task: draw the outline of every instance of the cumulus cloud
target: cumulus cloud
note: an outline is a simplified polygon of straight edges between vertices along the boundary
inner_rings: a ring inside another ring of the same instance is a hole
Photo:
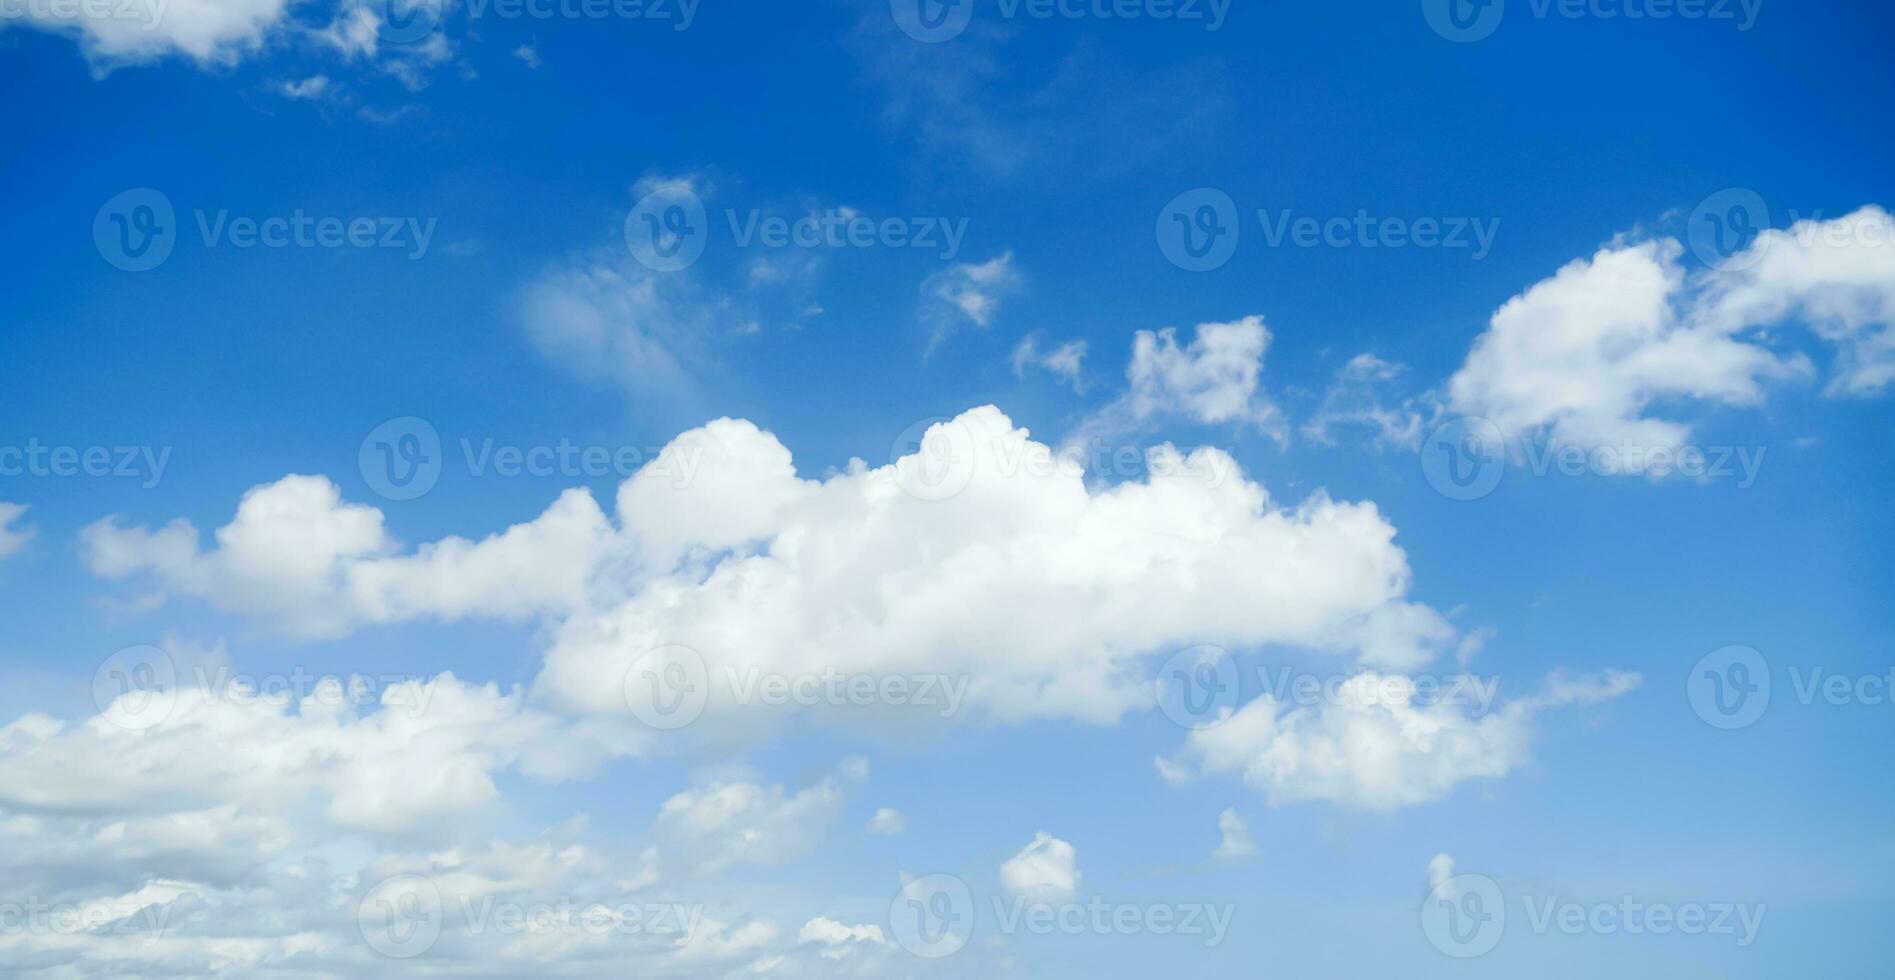
[[[1017,344],[1009,358],[1015,377],[1024,379],[1029,369],[1044,370],[1059,378],[1079,393],[1083,393],[1086,386],[1081,375],[1082,362],[1089,346],[1085,340],[1073,340],[1061,344],[1049,351],[1040,351],[1037,335],[1028,335]]]
[[[1570,264],[1503,305],[1448,385],[1448,406],[1458,414],[1490,418],[1507,438],[1543,438],[1553,446],[1677,448],[1689,441],[1692,426],[1681,415],[1691,405],[1757,406],[1766,400],[1769,383],[1815,373],[1806,356],[1774,350],[1769,329],[1792,323],[1805,325],[1837,351],[1830,393],[1865,396],[1883,391],[1895,376],[1895,227],[1886,211],[1872,205],[1835,220],[1804,220],[1789,228],[1763,231],[1747,248],[1716,267],[1688,274],[1681,262],[1683,246],[1669,239],[1611,246]]]
[[[1434,856],[1428,863],[1428,876],[1431,893],[1440,891],[1455,877],[1455,861],[1450,855],[1443,853]],[[1452,900],[1459,897],[1452,888],[1437,897]]]
[[[697,731],[733,730],[797,710],[835,718],[940,721],[944,693],[965,692],[965,716],[1001,723],[1053,717],[1105,724],[1151,703],[1149,657],[1202,641],[1240,648],[1278,644],[1333,651],[1377,665],[1408,668],[1435,655],[1454,635],[1441,616],[1409,599],[1410,571],[1393,529],[1373,504],[1339,502],[1319,493],[1291,506],[1276,502],[1218,449],[1152,448],[1143,478],[1097,488],[995,408],[984,406],[929,430],[955,460],[941,482],[922,479],[922,450],[880,467],[857,461],[819,481],[799,478],[787,448],[751,423],[724,419],[686,433],[618,489],[615,525],[583,490],[568,491],[538,518],[477,542],[454,537],[403,552],[387,536],[376,508],[342,502],[335,487],[319,477],[293,477],[251,491],[208,550],[187,522],[152,530],[103,520],[82,535],[88,564],[106,578],[140,577],[299,636],[336,636],[367,624],[429,619],[548,617],[552,640],[534,694],[570,712],[624,720],[626,676],[649,650],[682,646],[699,659],[709,693]],[[934,695],[897,704],[766,704],[740,696],[755,677],[822,673],[927,678]],[[689,480],[660,461],[692,459]]]
[[[112,580],[146,576],[170,592],[202,598],[221,609],[270,621],[286,633],[307,637],[341,636],[361,624],[429,618],[450,621],[474,615],[516,619],[581,604],[588,576],[610,529],[608,520],[586,490],[568,490],[538,518],[475,542],[453,536],[404,554],[383,527],[383,514],[374,507],[343,502],[338,487],[322,476],[291,476],[245,493],[231,522],[215,530],[213,548],[204,548],[198,530],[182,519],[156,529],[122,525],[116,516],[98,521],[81,531],[81,552],[93,573]]]
[[[980,328],[988,328],[999,308],[1002,299],[1018,290],[1024,282],[1024,276],[1014,268],[1012,252],[1008,251],[983,263],[957,263],[929,276],[922,284],[922,319],[931,331],[930,350],[936,347],[965,322]]]
[[[18,523],[27,509],[24,505],[0,502],[0,562],[21,550],[35,537],[36,529]]]
[[[1639,675],[1621,672],[1578,678],[1556,674],[1541,692],[1480,715],[1448,698],[1417,701],[1414,681],[1404,676],[1364,672],[1345,682],[1338,697],[1316,706],[1285,707],[1268,694],[1257,698],[1214,725],[1191,732],[1173,771],[1237,776],[1275,806],[1323,800],[1354,809],[1389,810],[1440,800],[1466,780],[1497,779],[1527,761],[1536,716],[1549,708],[1611,700],[1638,687]]]
[[[1221,838],[1213,856],[1220,860],[1237,860],[1252,856],[1256,853],[1256,846],[1250,835],[1248,824],[1235,809],[1227,808],[1220,814],[1218,822]]]
[[[1260,315],[1251,315],[1230,323],[1199,323],[1189,344],[1180,347],[1175,328],[1137,331],[1127,372],[1127,392],[1081,424],[1066,439],[1070,446],[1134,431],[1165,419],[1181,418],[1201,424],[1231,424],[1254,429],[1282,443],[1288,438],[1281,412],[1262,389],[1261,377],[1265,356],[1272,338]]]
[[[1043,831],[1037,833],[1032,841],[1000,866],[999,877],[1002,891],[1010,898],[1033,904],[1063,905],[1072,902],[1076,895],[1077,884],[1082,875],[1076,866],[1076,852],[1074,846]]]

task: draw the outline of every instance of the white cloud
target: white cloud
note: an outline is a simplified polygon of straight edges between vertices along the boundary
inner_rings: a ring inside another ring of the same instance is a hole
[[[880,926],[875,924],[865,924],[850,926],[828,918],[819,916],[806,922],[798,932],[798,942],[805,944],[815,943],[825,947],[819,954],[828,959],[840,959],[852,952],[857,944],[887,945],[887,940]]]
[[[197,528],[180,519],[157,529],[121,526],[116,517],[100,520],[81,531],[82,552],[93,573],[113,580],[146,574],[172,592],[204,598],[220,609],[271,620],[282,632],[309,637],[341,636],[361,624],[424,618],[454,620],[476,615],[517,619],[581,604],[591,568],[603,549],[611,525],[586,490],[568,490],[541,516],[476,543],[452,536],[403,555],[383,527],[383,515],[374,507],[342,502],[339,489],[322,476],[291,476],[246,492],[232,521],[215,531],[215,546],[204,551]]]
[[[923,304],[923,320],[931,329],[930,349],[939,344],[965,320],[982,329],[989,326],[1003,298],[1019,290],[1025,278],[1014,268],[1012,252],[1008,251],[983,263],[957,263],[928,277],[922,284]]]
[[[1388,810],[1441,800],[1463,781],[1498,778],[1527,761],[1535,715],[1550,707],[1595,703],[1621,696],[1638,686],[1639,676],[1616,671],[1588,679],[1555,675],[1541,692],[1479,716],[1446,698],[1418,704],[1412,679],[1366,671],[1347,681],[1341,696],[1324,705],[1283,708],[1269,694],[1254,699],[1217,725],[1191,732],[1177,766],[1201,773],[1236,775],[1276,806],[1319,800],[1357,809]]]
[[[24,548],[36,536],[36,528],[17,524],[27,509],[25,505],[0,502],[0,562]]]
[[[1083,340],[1068,341],[1049,351],[1039,350],[1037,335],[1028,335],[1017,344],[1011,355],[1010,361],[1015,377],[1024,379],[1029,368],[1043,369],[1063,380],[1077,392],[1082,394],[1086,386],[1081,374],[1083,360],[1089,345]]]
[[[1253,856],[1257,849],[1250,835],[1248,824],[1235,809],[1227,808],[1220,814],[1218,822],[1221,837],[1220,842],[1214,853],[1214,857],[1220,860],[1236,860]]]
[[[1455,875],[1455,861],[1450,855],[1442,853],[1434,856],[1428,863],[1428,874],[1431,893],[1439,891],[1450,882]],[[1451,889],[1437,896],[1451,901],[1459,896]]]
[[[618,490],[616,528],[584,490],[569,491],[540,517],[477,543],[454,537],[403,553],[385,533],[378,509],[344,502],[325,479],[295,476],[251,491],[207,551],[188,522],[151,530],[102,520],[81,538],[92,570],[111,579],[137,575],[298,636],[337,636],[367,624],[423,619],[548,617],[556,624],[535,693],[571,711],[627,722],[624,679],[639,657],[658,646],[683,645],[702,657],[712,684],[699,732],[736,732],[798,709],[861,721],[939,723],[940,704],[877,707],[740,704],[734,679],[765,674],[926,675],[965,689],[966,713],[1002,723],[1056,717],[1104,724],[1151,703],[1148,658],[1198,642],[1244,647],[1279,644],[1351,653],[1368,663],[1407,669],[1434,656],[1454,635],[1440,615],[1407,599],[1410,571],[1391,527],[1372,504],[1337,502],[1320,493],[1290,507],[1276,503],[1220,450],[1150,449],[1144,479],[1090,488],[1082,472],[1050,464],[1052,451],[991,407],[972,410],[934,430],[960,454],[964,489],[940,500],[915,481],[921,455],[874,468],[858,461],[820,481],[799,479],[787,448],[750,423],[724,419],[686,433]],[[689,460],[688,479],[665,460]]]
[[[282,20],[289,6],[288,0],[139,0],[126,4],[18,4],[28,26],[75,37],[96,74],[103,75],[120,65],[144,63],[171,55],[183,55],[204,66],[229,66],[263,45],[266,35]],[[11,19],[0,19],[1,30]]]
[[[302,79],[284,82],[278,86],[278,92],[287,98],[295,100],[317,101],[321,99],[332,90],[332,82],[327,76],[319,74]]]
[[[1711,329],[1730,332],[1793,320],[1804,324],[1838,349],[1838,365],[1828,390],[1838,395],[1880,394],[1895,378],[1895,241],[1895,219],[1881,207],[1868,206],[1833,220],[1807,219],[1787,229],[1765,229],[1747,249],[1726,263],[1726,270],[1703,278],[1703,294],[1696,303],[1695,317]]]
[[[1008,897],[1032,904],[1062,905],[1074,901],[1078,880],[1083,876],[1076,866],[1076,851],[1071,844],[1042,831],[1022,850],[1002,864],[999,873],[1001,888]]]
[[[1805,356],[1773,351],[1767,329],[1801,322],[1838,351],[1831,394],[1878,394],[1895,378],[1895,223],[1884,209],[1871,206],[1834,220],[1804,220],[1787,229],[1763,231],[1749,247],[1718,267],[1688,275],[1680,263],[1683,246],[1669,239],[1606,247],[1590,258],[1575,261],[1503,305],[1447,387],[1454,412],[1491,419],[1507,437],[1543,437],[1553,446],[1677,448],[1691,437],[1690,423],[1678,416],[1695,403],[1753,407],[1766,401],[1766,383],[1814,372]],[[1628,471],[1636,471],[1636,457],[1628,455]]]
[[[536,69],[542,66],[542,61],[534,44],[528,43],[519,46],[513,50],[512,55],[519,60],[529,69]]]
[[[678,793],[663,803],[652,832],[667,860],[698,874],[719,872],[741,864],[781,864],[810,852],[839,814],[843,798],[841,783],[832,775],[792,795],[781,785],[766,787],[743,781],[715,781]]]
[[[883,807],[877,809],[868,824],[867,829],[871,835],[882,836],[890,836],[902,834],[907,831],[907,818],[902,812],[893,808]]]
[[[1233,322],[1199,324],[1189,345],[1179,346],[1176,328],[1137,331],[1127,372],[1128,391],[1080,425],[1068,436],[1067,445],[1079,445],[1136,430],[1167,418],[1180,417],[1201,424],[1234,424],[1253,428],[1282,443],[1288,439],[1281,413],[1263,390],[1260,376],[1271,336],[1260,315],[1252,315]]]

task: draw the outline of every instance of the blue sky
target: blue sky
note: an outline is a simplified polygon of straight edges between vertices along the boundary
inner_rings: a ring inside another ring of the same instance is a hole
[[[1872,749],[1891,735],[1888,400],[1895,360],[1888,15],[1849,4],[1321,4],[1028,3],[582,6],[244,0],[68,7],[0,2],[10,234],[0,237],[0,586],[10,613],[0,635],[0,963],[18,975],[1135,976],[1154,972],[1677,977],[1880,976],[1867,929],[1891,912],[1890,792]],[[469,924],[480,901],[521,909],[674,905],[694,913],[688,936],[621,927],[604,936]],[[1214,937],[1080,922],[1092,908],[1229,919]],[[823,677],[936,681],[956,702],[816,690]],[[323,705],[316,679],[362,676],[385,703]],[[1492,699],[1430,703],[1406,684],[1497,683]],[[808,683],[806,703],[770,704],[732,678]],[[1495,933],[1460,930],[1470,895],[1506,909]],[[1652,935],[1653,907],[1732,925]],[[839,238],[773,244],[768,227],[812,220]],[[1081,924],[1044,935],[1005,916],[1035,907]],[[27,911],[44,905],[107,916],[91,933]],[[677,729],[648,712],[707,691]],[[312,699],[260,703],[232,675]],[[1189,269],[1209,230],[1234,246]],[[1281,677],[1341,683],[1299,700]],[[425,458],[423,493],[390,483]]]

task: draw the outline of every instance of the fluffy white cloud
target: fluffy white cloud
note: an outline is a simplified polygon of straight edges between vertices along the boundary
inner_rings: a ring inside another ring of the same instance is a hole
[[[33,527],[18,524],[27,509],[24,505],[0,502],[0,560],[4,560],[22,549],[37,534]]]
[[[207,66],[234,64],[241,56],[260,47],[269,31],[284,17],[289,5],[288,0],[138,0],[134,3],[109,5],[24,3],[13,6],[30,26],[75,37],[97,74],[109,72],[115,65],[146,62],[178,53]],[[2,30],[13,18],[0,18]]]
[[[1690,425],[1675,416],[1692,402],[1749,407],[1765,401],[1768,382],[1813,373],[1806,357],[1772,350],[1767,329],[1787,323],[1802,323],[1838,351],[1831,393],[1865,395],[1882,391],[1895,376],[1895,226],[1886,210],[1871,206],[1834,220],[1804,220],[1788,229],[1764,231],[1750,246],[1717,267],[1688,274],[1680,263],[1683,247],[1670,239],[1615,245],[1572,263],[1502,306],[1448,385],[1448,405],[1459,414],[1489,418],[1509,437],[1544,438],[1553,445],[1676,449],[1690,439]],[[1653,414],[1661,403],[1671,418]]]
[[[818,944],[823,947],[819,954],[828,959],[840,959],[853,952],[856,944],[887,945],[887,940],[880,926],[873,924],[850,926],[825,917],[817,917],[806,922],[798,932],[798,942],[805,944]]]
[[[1260,315],[1250,315],[1230,323],[1200,323],[1189,345],[1179,346],[1176,328],[1137,331],[1127,372],[1128,391],[1081,424],[1066,439],[1068,446],[1079,446],[1139,429],[1165,418],[1183,418],[1202,424],[1233,424],[1254,428],[1283,444],[1288,436],[1281,412],[1261,388],[1261,373],[1271,337]]]
[[[1418,702],[1414,682],[1406,677],[1365,672],[1344,683],[1338,696],[1320,705],[1284,708],[1269,694],[1253,700],[1217,724],[1190,733],[1180,759],[1170,763],[1173,773],[1232,774],[1262,793],[1273,806],[1320,800],[1360,809],[1389,810],[1443,799],[1462,781],[1499,778],[1527,760],[1535,715],[1554,706],[1597,703],[1621,696],[1639,685],[1639,675],[1617,672],[1580,679],[1556,674],[1541,692],[1480,715],[1447,697]]]
[[[476,543],[454,537],[401,554],[384,531],[379,510],[342,502],[334,486],[317,477],[294,477],[251,491],[208,551],[183,521],[153,531],[102,521],[83,535],[88,562],[102,576],[151,575],[162,586],[301,635],[333,636],[363,624],[429,618],[552,616],[557,625],[534,693],[569,710],[623,720],[627,674],[648,650],[679,645],[696,653],[709,686],[704,724],[768,715],[773,707],[741,696],[755,677],[824,674],[934,678],[937,693],[959,688],[975,713],[999,722],[1051,717],[1105,723],[1152,702],[1146,658],[1198,642],[1240,647],[1282,644],[1352,653],[1370,663],[1407,669],[1434,656],[1454,635],[1440,615],[1407,599],[1410,572],[1393,530],[1372,504],[1337,502],[1320,493],[1294,506],[1278,505],[1219,450],[1150,449],[1144,479],[1095,488],[993,407],[971,410],[934,430],[957,455],[945,485],[917,482],[920,453],[877,468],[858,461],[821,481],[799,478],[787,448],[749,422],[721,420],[679,436],[661,459],[691,460],[690,472],[654,461],[619,487],[615,528],[585,491],[569,491],[537,519]],[[855,703],[773,706],[856,717],[941,718],[939,697],[865,710]]]
[[[1339,503],[1319,494],[1294,507],[1277,506],[1262,487],[1235,475],[1233,460],[1217,450],[1152,449],[1145,479],[1089,488],[1083,473],[1052,464],[1053,453],[991,407],[972,410],[932,431],[956,459],[942,482],[919,483],[920,452],[882,468],[860,463],[820,481],[798,479],[786,449],[745,423],[722,423],[680,437],[703,445],[698,477],[687,486],[636,475],[620,492],[619,514],[627,539],[652,542],[638,551],[676,560],[643,564],[653,573],[617,598],[567,618],[556,634],[537,690],[571,710],[602,715],[624,714],[624,678],[644,652],[677,644],[701,656],[710,683],[704,719],[720,721],[740,707],[730,678],[754,674],[943,675],[966,680],[974,711],[996,722],[1052,717],[1106,723],[1152,702],[1147,656],[1204,641],[1244,647],[1278,643],[1354,652],[1380,663],[1411,664],[1451,633],[1439,616],[1406,600],[1410,572],[1390,526],[1371,504]]]
[[[274,821],[309,805],[330,828],[424,837],[442,837],[499,801],[494,775],[507,768],[556,775],[575,746],[567,724],[523,705],[521,693],[462,683],[451,674],[394,685],[382,691],[380,710],[361,714],[339,681],[330,678],[297,702],[289,693],[248,690],[239,685],[158,685],[118,696],[100,715],[76,725],[34,713],[0,728],[0,807],[15,811],[163,820],[125,825],[120,840],[185,840],[209,812]],[[269,837],[264,824],[255,824],[258,839]]]
[[[203,550],[198,530],[182,519],[156,529],[122,526],[114,516],[89,525],[81,534],[82,552],[93,573],[112,580],[146,574],[168,591],[204,598],[220,609],[269,620],[286,633],[312,637],[342,635],[360,624],[426,618],[453,620],[475,615],[516,619],[579,605],[611,527],[588,491],[568,490],[538,518],[476,542],[452,536],[403,555],[383,527],[383,514],[374,507],[342,502],[339,488],[321,476],[291,476],[246,492],[232,521],[215,531],[215,547]]]
[[[1076,868],[1076,851],[1072,844],[1042,831],[1022,850],[1001,865],[999,875],[1001,888],[1008,897],[1032,904],[1060,905],[1072,902],[1082,873]]]
[[[1221,860],[1236,860],[1252,856],[1256,853],[1256,846],[1250,835],[1248,824],[1235,809],[1228,808],[1221,812],[1218,822],[1221,838],[1213,856]]]
[[[1833,220],[1806,219],[1787,229],[1764,230],[1748,248],[1727,262],[1723,271],[1705,278],[1703,296],[1698,299],[1693,315],[1712,330],[1737,331],[1753,325],[1768,326],[1788,321],[1801,322],[1838,349],[1839,362],[1829,389],[1833,394],[1860,395],[1880,393],[1895,379],[1895,219],[1881,207],[1869,206]]]

